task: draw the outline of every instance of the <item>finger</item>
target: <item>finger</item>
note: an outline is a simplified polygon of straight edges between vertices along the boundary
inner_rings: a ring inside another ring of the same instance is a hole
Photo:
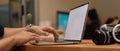
[[[36,38],[34,37],[39,37],[39,35],[34,33],[28,32],[30,36],[28,36],[32,39],[30,40],[34,40]]]
[[[39,35],[43,35],[47,36],[51,33],[41,30]]]
[[[59,36],[58,32],[53,28],[49,26],[46,28],[51,32],[49,33],[53,33],[54,37],[55,42],[57,39],[58,41],[58,36]]]
[[[43,38],[38,37],[35,37],[35,42],[37,43],[43,40],[41,39]]]
[[[42,38],[38,37],[33,37],[32,41],[31,39],[30,42],[30,43],[34,44],[32,43],[38,43],[42,41]]]
[[[31,40],[35,40],[40,41],[42,40],[39,35],[36,34],[35,36],[35,34],[31,36]]]
[[[51,33],[55,34],[59,34],[58,33],[55,29],[50,26],[48,26],[46,30]]]
[[[35,37],[39,37],[36,35],[31,35],[30,38],[30,40],[35,40]]]
[[[43,35],[48,36],[49,34],[50,33],[42,30],[36,30],[35,33],[37,33],[39,35]]]

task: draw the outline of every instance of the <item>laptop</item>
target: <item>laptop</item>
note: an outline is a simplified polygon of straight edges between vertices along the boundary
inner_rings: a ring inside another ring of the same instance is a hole
[[[85,25],[87,12],[89,4],[90,3],[86,3],[82,5],[81,5],[70,10],[69,16],[66,29],[64,37],[64,40],[63,41],[53,42],[43,42],[33,43],[31,44],[38,45],[47,45],[60,44],[77,44],[81,42],[83,36]]]

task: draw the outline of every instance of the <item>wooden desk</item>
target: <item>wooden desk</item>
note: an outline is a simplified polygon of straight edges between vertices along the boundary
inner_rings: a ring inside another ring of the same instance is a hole
[[[13,50],[14,51],[120,51],[120,45],[119,44],[109,45],[96,45],[90,40],[83,40],[81,44],[67,45],[57,45],[43,46],[37,46],[28,44],[22,47],[18,47]]]

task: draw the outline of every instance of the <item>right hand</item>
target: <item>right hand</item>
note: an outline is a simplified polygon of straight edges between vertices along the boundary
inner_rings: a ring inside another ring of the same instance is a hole
[[[37,26],[33,25],[31,28],[31,32],[35,33],[39,35],[43,35],[47,36],[52,33],[54,36],[54,40],[57,41],[59,37],[59,34],[58,33],[53,27],[49,26]]]
[[[14,38],[15,44],[16,46],[20,46],[23,45],[31,40],[41,41],[39,40],[41,40],[39,36],[39,35],[29,32],[25,31],[21,31],[23,32],[20,32],[12,36]]]

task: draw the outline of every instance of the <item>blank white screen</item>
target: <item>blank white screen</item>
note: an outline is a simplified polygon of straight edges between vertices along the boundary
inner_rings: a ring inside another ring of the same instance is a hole
[[[64,39],[67,40],[81,40],[82,35],[83,31],[83,27],[86,25],[84,25],[86,17],[88,6],[88,4],[84,5],[80,7],[74,9],[70,11],[70,13],[67,26]]]

